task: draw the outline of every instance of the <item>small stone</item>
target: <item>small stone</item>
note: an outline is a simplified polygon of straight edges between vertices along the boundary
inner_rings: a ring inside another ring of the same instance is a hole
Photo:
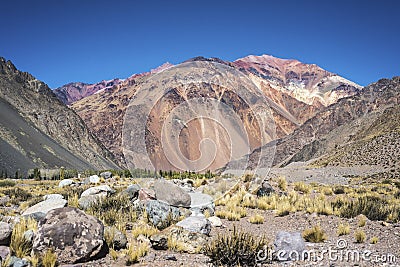
[[[215,216],[212,216],[208,218],[208,219],[213,227],[222,227],[223,223],[222,225],[222,221],[219,217]]]
[[[177,259],[175,255],[165,255],[164,258],[166,260],[177,261]]]

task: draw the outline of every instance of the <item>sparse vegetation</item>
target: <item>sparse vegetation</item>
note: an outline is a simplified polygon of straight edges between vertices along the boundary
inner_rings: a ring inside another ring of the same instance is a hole
[[[350,232],[350,225],[347,223],[340,223],[338,227],[338,228],[337,232],[338,236],[348,235]]]
[[[306,241],[314,243],[319,243],[323,242],[328,239],[327,238],[326,234],[320,226],[321,225],[317,225],[313,227],[305,230],[303,232],[303,237]]]
[[[371,238],[370,241],[371,244],[377,244],[379,240],[379,238],[375,236]]]
[[[299,191],[306,194],[310,193],[312,188],[311,187],[311,186],[303,182],[296,182],[294,185],[294,189],[297,191]]]
[[[288,184],[287,183],[286,178],[282,176],[281,175],[278,179],[278,185],[279,189],[283,190],[281,191],[286,191],[287,189]]]
[[[138,262],[139,258],[143,257],[144,256],[148,253],[149,249],[149,248],[148,244],[144,243],[136,242],[131,242],[128,247],[127,254],[126,252],[127,257],[126,264],[128,266]]]
[[[210,244],[206,246],[205,250],[205,254],[210,257],[214,265],[219,266],[255,266],[256,262],[256,256],[259,251],[268,249],[268,243],[264,237],[258,239],[253,236],[249,233],[241,231],[236,228],[235,227],[230,235],[223,235],[219,234]]]
[[[48,249],[43,256],[42,261],[42,263],[43,267],[53,267],[57,266],[57,256],[52,249]]]
[[[22,258],[30,255],[32,248],[32,243],[28,240],[26,240],[24,233],[29,230],[37,230],[37,223],[34,219],[30,218],[26,219],[22,217],[18,223],[14,225],[14,228],[13,228],[11,240],[10,247],[11,254],[16,256],[20,258]]]
[[[358,230],[355,234],[356,243],[364,243],[366,239],[366,235],[364,231],[360,230]]]
[[[260,224],[264,223],[264,217],[262,215],[256,214],[254,215],[249,218],[249,222],[253,224]]]

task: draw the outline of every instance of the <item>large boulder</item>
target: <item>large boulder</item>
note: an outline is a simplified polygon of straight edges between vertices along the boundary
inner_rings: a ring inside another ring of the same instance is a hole
[[[168,182],[164,180],[159,180],[154,183],[154,188],[156,199],[164,202],[172,206],[179,207],[190,207],[191,201],[190,195],[183,189],[176,185],[172,183]]]
[[[306,249],[305,243],[302,237],[301,233],[297,232],[292,232],[294,233],[281,231],[278,232],[274,242],[274,247],[275,259],[278,261],[304,260],[303,257],[303,253]]]
[[[104,225],[96,218],[86,214],[82,211],[76,208],[68,207],[50,210],[44,219],[39,222],[38,230],[34,238],[33,249],[34,253],[43,253],[49,249],[53,249],[57,255],[58,262],[68,264],[80,263],[105,256],[107,252],[107,246],[104,240]]]
[[[213,199],[211,196],[206,194],[197,192],[192,192],[194,193],[189,193],[191,200],[190,209],[193,213],[197,214],[198,213],[204,213],[204,211],[208,210],[208,211],[211,216],[214,215],[214,211],[215,207]]]
[[[80,198],[78,201],[79,207],[83,209],[87,209],[92,205],[101,199],[111,195],[115,193],[116,191],[107,185],[100,185],[102,186],[98,186],[89,188],[82,193]]]
[[[0,245],[8,245],[10,244],[12,231],[12,226],[9,224],[5,222],[0,222]]]
[[[88,196],[90,195],[107,196],[111,195],[112,194],[116,191],[107,185],[100,185],[102,186],[98,186],[89,188],[82,193],[81,196],[82,197]]]
[[[65,207],[67,204],[67,200],[58,198],[54,199],[50,198],[50,199],[45,200],[34,205],[25,210],[22,214],[22,216],[31,217],[36,218],[34,219],[38,220],[44,217],[49,211],[60,208]]]
[[[145,204],[145,210],[146,210],[149,221],[156,227],[160,229],[163,229],[169,226],[173,223],[178,220],[180,216],[180,212],[178,208],[169,205],[163,202],[161,202],[157,200],[148,200]]]
[[[198,215],[196,216],[191,216],[177,223],[176,226],[182,227],[182,228],[191,232],[199,233],[207,235],[210,233],[211,229],[211,224],[204,215]]]

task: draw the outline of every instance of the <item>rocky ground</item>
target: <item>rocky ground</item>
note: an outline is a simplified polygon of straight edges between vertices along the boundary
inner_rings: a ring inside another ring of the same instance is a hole
[[[4,266],[41,266],[34,263],[42,260],[44,267],[45,258],[50,256],[45,253],[51,246],[60,266],[202,266],[213,266],[211,259],[203,253],[205,247],[222,236],[234,236],[235,229],[252,234],[256,239],[263,236],[267,239],[270,247],[301,251],[310,251],[320,257],[287,262],[271,261],[260,261],[259,265],[276,266],[399,266],[400,259],[399,184],[396,180],[370,181],[361,177],[349,177],[349,170],[337,169],[333,172],[342,174],[338,180],[321,182],[319,175],[329,170],[316,170],[293,165],[286,168],[285,172],[274,170],[270,180],[261,181],[250,176],[239,178],[186,179],[182,180],[139,179],[116,177],[109,173],[80,179],[66,179],[61,181],[5,180],[0,181],[1,220],[0,225],[0,255]],[[301,167],[309,183],[300,182],[291,174]],[[314,232],[321,235],[312,241],[305,235],[305,231],[318,227]],[[369,252],[369,259],[350,258],[352,254],[361,256]],[[333,250],[331,257],[324,250]],[[372,171],[365,167],[365,173]],[[26,242],[30,245],[24,250]]]

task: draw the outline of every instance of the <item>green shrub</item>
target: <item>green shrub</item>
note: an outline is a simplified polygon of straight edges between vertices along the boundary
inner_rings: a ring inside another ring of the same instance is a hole
[[[258,239],[253,236],[249,233],[240,231],[234,228],[232,233],[229,235],[223,235],[219,234],[210,244],[205,247],[205,255],[209,256],[211,260],[215,266],[255,266],[256,262],[256,257],[258,252],[267,248],[268,243],[264,237]]]

